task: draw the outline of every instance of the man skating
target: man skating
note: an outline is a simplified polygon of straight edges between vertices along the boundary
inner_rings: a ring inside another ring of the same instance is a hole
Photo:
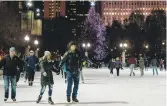
[[[145,63],[143,58],[141,56],[139,62],[140,73],[141,71],[141,76],[145,75],[144,74],[144,69]]]
[[[33,52],[31,49],[30,54],[26,59],[27,69],[28,79],[29,83],[28,81],[29,85],[30,86],[34,85],[33,84],[35,72],[36,64],[38,63],[38,59],[34,54],[34,50]]]
[[[136,64],[136,60],[132,55],[129,59],[129,63],[130,67],[129,65],[130,69],[130,75],[131,77],[133,73],[133,77],[134,75],[135,77],[134,68]]]
[[[80,74],[80,70],[82,66],[82,60],[84,56],[82,55],[81,54],[77,49],[76,43],[74,42],[70,42],[68,46],[69,48],[69,50],[67,51],[63,57],[62,62],[61,60],[60,67],[62,67],[65,63],[66,67],[67,81],[67,101],[70,102],[71,100],[72,85],[74,81],[74,86],[72,96],[72,100],[75,102],[79,102],[79,100],[77,98],[79,84]]]
[[[9,86],[11,83],[11,98],[15,103],[16,99],[16,77],[18,69],[21,71],[22,71],[21,66],[20,59],[16,56],[15,49],[14,47],[11,47],[9,51],[9,55],[5,56],[0,63],[0,67],[3,66],[4,70],[3,68],[4,82],[5,94],[4,101],[6,102],[9,96]]]
[[[152,58],[151,63],[153,71],[153,75],[155,75],[155,70],[157,75],[158,75],[158,71],[157,67],[158,63],[155,57],[153,57],[153,60]]]

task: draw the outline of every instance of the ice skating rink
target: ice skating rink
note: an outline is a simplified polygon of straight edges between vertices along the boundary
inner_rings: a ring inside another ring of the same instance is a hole
[[[140,78],[140,71],[135,69],[136,75],[135,77],[129,77],[129,69],[120,70],[120,75],[118,78],[116,75],[116,70],[114,70],[115,76],[116,77],[110,77],[108,68],[103,68],[101,69],[84,69],[83,71],[85,79],[85,84],[80,83],[79,89],[79,93],[78,98],[80,102],[78,103],[67,103],[66,98],[66,85],[64,79],[62,79],[61,75],[58,76],[54,74],[54,82],[55,82],[53,90],[53,101],[55,102],[55,106],[166,106],[166,72],[164,71],[159,71],[159,76],[153,76],[152,74],[152,70],[146,71],[144,76]],[[29,87],[27,83],[24,83],[24,79],[22,77],[20,80],[17,87],[17,102],[13,103],[9,97],[7,104],[3,102],[4,91],[3,86],[3,81],[1,77],[0,82],[0,106],[50,106],[47,101],[48,95],[47,89],[40,104],[36,104],[36,100],[39,94],[40,88],[40,73],[38,72],[35,77],[35,82],[33,87]]]

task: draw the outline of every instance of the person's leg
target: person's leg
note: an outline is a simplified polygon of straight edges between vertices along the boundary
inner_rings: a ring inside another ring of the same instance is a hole
[[[66,72],[67,76],[67,92],[66,90],[67,94],[67,101],[70,102],[71,100],[71,94],[73,81],[72,77],[72,73],[68,71]]]
[[[117,72],[117,76],[119,76],[119,68],[116,68]]]
[[[110,69],[110,74],[113,74],[113,68]]]
[[[16,77],[16,82],[18,82],[20,78],[20,72],[18,70]]]
[[[157,76],[158,74],[158,70],[156,66],[155,68]]]
[[[72,97],[73,101],[78,102],[77,97],[79,85],[79,79],[80,73],[73,75],[74,85]]]
[[[16,96],[16,76],[12,76],[11,78],[10,76],[11,88],[11,100],[12,98],[14,102],[16,100],[14,100]]]
[[[133,72],[133,67],[131,63],[130,68],[130,76],[131,76]]]
[[[67,76],[66,72],[64,72],[65,82],[66,84],[67,80]]]
[[[80,71],[82,83],[84,83],[84,79],[83,72],[82,70]]]
[[[8,100],[9,94],[9,76],[4,75],[3,77],[4,79],[4,90],[5,88],[4,92],[5,90],[5,96],[4,94],[5,98],[4,96],[6,102],[7,98]]]
[[[155,67],[153,66],[152,65],[153,75],[156,73],[154,71]]]
[[[140,67],[140,72],[142,77],[142,67]]]
[[[142,69],[142,77],[144,74],[144,66]]]
[[[52,95],[53,85],[48,85],[49,91],[48,89],[48,94],[49,98],[48,96],[48,101],[50,104],[54,104],[54,102],[53,102],[51,97]]]
[[[41,102],[39,101],[41,100],[46,88],[46,84],[45,86],[41,86],[40,94],[36,102],[37,103]]]
[[[33,84],[35,75],[35,71],[33,72],[32,73],[31,83],[31,87]]]
[[[67,96],[71,96],[72,87],[73,81],[72,77],[72,73],[67,71],[66,74],[67,72]]]

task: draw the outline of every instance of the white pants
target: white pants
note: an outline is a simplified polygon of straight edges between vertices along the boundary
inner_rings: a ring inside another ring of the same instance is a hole
[[[132,72],[134,76],[135,73],[133,71],[135,66],[135,64],[131,64],[130,67],[130,77],[132,74]]]

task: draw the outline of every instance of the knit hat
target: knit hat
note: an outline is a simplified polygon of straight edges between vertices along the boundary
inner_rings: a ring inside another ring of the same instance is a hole
[[[8,50],[11,52],[15,51],[15,47],[12,47]]]
[[[50,51],[45,51],[44,53],[44,57],[45,56],[51,55]]]
[[[34,53],[33,49],[32,51],[31,49],[30,53]]]
[[[76,42],[72,41],[70,41],[68,45],[68,49],[69,48],[73,45],[77,45]]]

